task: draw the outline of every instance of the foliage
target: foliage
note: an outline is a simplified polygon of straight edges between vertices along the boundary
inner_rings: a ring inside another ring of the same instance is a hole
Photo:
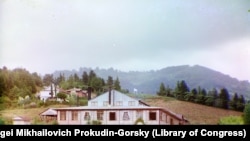
[[[222,125],[243,125],[244,124],[243,119],[241,116],[226,116],[228,117],[224,117],[220,118],[219,123],[217,124]]]
[[[0,125],[4,125],[5,123],[4,119],[0,118]]]
[[[138,118],[137,119],[134,124],[136,125],[143,124],[144,125],[145,124],[144,120],[140,117]]]
[[[101,121],[97,120],[93,120],[92,123],[92,125],[101,125],[103,123]]]
[[[166,94],[166,89],[164,84],[163,81],[160,85],[159,92],[158,90],[157,95],[161,96],[165,96]]]
[[[1,107],[4,108],[8,107],[9,108],[16,105],[19,97],[26,97],[24,96],[34,97],[34,96],[43,85],[42,82],[42,78],[39,77],[37,73],[31,73],[25,69],[21,68],[16,68],[12,70],[7,69],[7,67],[3,67],[2,70],[0,67],[0,96],[4,98],[1,99],[3,104],[0,103]]]
[[[120,91],[121,89],[119,78],[117,77],[114,83],[114,86],[116,90]]]
[[[186,83],[185,80],[180,80],[182,81],[177,81],[177,83],[175,89],[175,97],[180,100],[184,100],[187,93],[190,91],[189,88]]]
[[[245,99],[243,95],[240,95],[240,98],[236,93],[232,99],[230,99],[229,91],[225,88],[221,88],[219,93],[217,93],[217,89],[213,88],[212,90],[208,90],[208,92],[205,88],[201,88],[199,85],[198,89],[194,88],[190,91],[189,92],[189,88],[184,80],[180,81],[178,81],[174,90],[165,87],[163,81],[160,85],[159,90],[157,93],[158,96],[163,96],[174,97],[179,100],[187,101],[209,106],[218,107],[224,109],[230,109],[238,111],[243,111],[243,108],[245,104]],[[175,94],[174,95],[174,96],[171,95]]]
[[[88,100],[85,98],[80,98],[79,101],[79,105],[82,106],[86,106],[88,104]]]
[[[67,94],[65,93],[59,92],[59,94],[58,92],[56,96],[64,101],[65,101],[66,97],[67,99]]]
[[[57,120],[53,120],[52,123],[52,125],[58,125],[59,123],[58,124]]]
[[[247,103],[244,109],[244,115],[243,113],[244,120],[244,124],[250,124],[250,103]]]

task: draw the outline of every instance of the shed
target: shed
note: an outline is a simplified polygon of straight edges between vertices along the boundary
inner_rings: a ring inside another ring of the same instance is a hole
[[[42,120],[48,122],[54,120],[58,119],[57,118],[57,111],[51,108],[49,108],[39,114]]]
[[[30,125],[31,124],[31,120],[29,118],[21,116],[16,116],[12,118],[13,121],[13,125]]]

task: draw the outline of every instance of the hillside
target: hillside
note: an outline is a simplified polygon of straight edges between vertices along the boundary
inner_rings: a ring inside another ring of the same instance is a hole
[[[187,65],[183,65],[181,66],[177,66],[167,67],[159,70],[151,71],[146,71],[142,72],[136,71],[124,72],[116,70],[112,68],[108,69],[101,69],[97,68],[92,70],[99,76],[106,79],[111,75],[114,79],[118,77],[120,81],[121,87],[128,90],[132,93],[134,88],[138,89],[138,93],[155,94],[159,89],[160,83],[162,82],[170,88],[174,89],[177,83],[177,81],[184,80],[187,84],[190,89],[200,87],[210,91],[213,87],[219,90],[226,87],[230,94],[237,93],[240,95],[244,95],[245,99],[250,99],[250,83],[247,81],[240,81],[237,79],[218,71],[210,69],[206,67],[198,65],[191,66]],[[63,74],[67,77],[74,73],[79,74],[77,75],[82,77],[83,71],[89,72],[92,68],[81,68],[78,70],[61,70],[55,71],[53,75],[57,77],[61,74]]]
[[[148,104],[152,106],[157,106],[164,107],[176,113],[181,114],[188,119],[191,125],[198,125],[203,124],[210,125],[214,125],[218,124],[219,119],[223,117],[232,116],[242,116],[243,113],[241,112],[234,111],[230,110],[226,110],[218,108],[192,103],[184,101],[181,101],[169,98],[157,97],[153,97],[155,98],[147,98],[143,100]]]

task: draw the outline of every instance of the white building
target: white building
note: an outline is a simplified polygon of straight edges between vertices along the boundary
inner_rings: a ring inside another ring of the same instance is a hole
[[[58,124],[75,124],[79,125],[83,124],[84,125],[98,122],[104,125],[125,125],[138,124],[139,120],[142,124],[151,125],[156,124],[171,125],[173,124],[178,125],[183,124],[187,124],[188,122],[183,116],[172,112],[167,109],[160,107],[152,107],[141,101],[133,98],[116,90],[112,90],[102,94],[99,96],[92,99],[88,101],[88,106],[73,107],[61,108],[54,108],[57,112],[57,120]]]
[[[41,98],[39,99],[45,102],[48,98],[51,98],[51,87],[52,89],[52,93],[54,98],[59,91],[59,90],[58,86],[56,89],[57,89],[55,92],[55,86],[53,83],[52,86],[48,86],[44,87],[44,89],[38,93],[38,96]]]

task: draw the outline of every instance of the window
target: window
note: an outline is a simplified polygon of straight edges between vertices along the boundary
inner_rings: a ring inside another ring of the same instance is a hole
[[[156,120],[156,112],[149,112],[149,120]]]
[[[129,101],[128,104],[130,106],[135,106],[135,101]]]
[[[89,112],[85,112],[84,116],[84,120],[90,120],[90,116]]]
[[[116,101],[116,106],[122,106],[123,105],[122,101]]]
[[[98,106],[98,105],[97,101],[93,101],[92,103],[91,101],[91,106]]]
[[[97,120],[103,120],[103,111],[97,111]]]
[[[103,104],[103,106],[108,106],[108,101],[104,101]]]
[[[66,120],[66,111],[60,111],[60,120]]]
[[[71,116],[72,120],[78,120],[78,111],[73,111],[71,112],[72,116],[71,114],[72,118]]]
[[[129,120],[129,117],[128,112],[124,112],[123,115],[123,120]]]
[[[109,120],[116,120],[116,113],[114,112],[110,112],[109,115]]]

